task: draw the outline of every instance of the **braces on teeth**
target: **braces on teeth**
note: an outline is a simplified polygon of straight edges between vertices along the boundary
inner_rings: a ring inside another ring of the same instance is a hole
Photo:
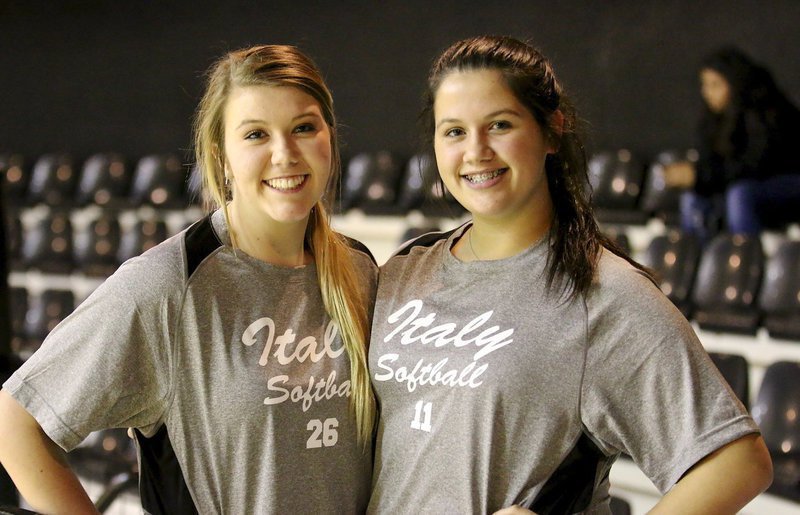
[[[473,183],[481,183],[489,180],[501,174],[503,170],[499,169],[491,172],[486,172],[477,174],[473,174],[465,176],[466,179]]]

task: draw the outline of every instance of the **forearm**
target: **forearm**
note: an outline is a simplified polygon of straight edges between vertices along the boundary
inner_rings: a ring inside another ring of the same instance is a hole
[[[741,438],[712,453],[697,464],[668,492],[650,513],[655,514],[681,513],[686,515],[697,514],[735,514],[755,497],[766,489],[772,481],[772,465],[767,449],[760,435],[752,434]]]
[[[0,390],[0,461],[6,469],[23,497],[37,511],[49,514],[68,513],[72,514],[97,513],[96,509],[77,478],[67,464],[64,452],[48,438],[34,418],[11,397],[7,392]]]

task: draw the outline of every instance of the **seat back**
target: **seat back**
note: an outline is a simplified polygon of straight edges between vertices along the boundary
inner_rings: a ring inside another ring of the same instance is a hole
[[[121,263],[133,257],[138,255],[167,239],[168,231],[166,224],[163,220],[138,220],[131,228],[122,235],[119,247],[117,253],[117,261]]]
[[[74,191],[79,178],[74,166],[73,158],[67,154],[46,154],[37,159],[32,171],[30,182],[28,186],[28,200],[30,204],[42,203],[51,206],[57,206],[68,207],[74,204]]]
[[[4,201],[10,206],[19,206],[24,205],[27,197],[28,185],[30,181],[30,170],[26,167],[26,163],[24,157],[18,154],[10,154],[6,155],[0,155],[0,178],[3,182],[1,189],[5,195]]]
[[[697,271],[701,250],[699,241],[693,236],[673,229],[666,234],[657,236],[652,239],[645,250],[642,260],[645,265],[655,271],[660,288],[688,319],[691,315],[692,309],[691,294]]]
[[[723,233],[715,237],[702,252],[692,299],[695,305],[694,318],[703,329],[732,332],[744,334],[755,334],[758,326],[759,318],[757,299],[764,269],[764,256],[760,238],[741,235],[732,235]]]
[[[665,169],[668,165],[684,161],[696,161],[698,153],[694,150],[683,152],[675,150],[667,150],[657,154],[646,170],[642,196],[640,201],[641,209],[662,220],[668,225],[674,226],[679,224],[680,200],[681,189],[668,186],[665,179]]]
[[[173,208],[185,207],[188,203],[185,193],[187,185],[187,173],[178,157],[171,154],[152,154],[140,158],[134,171],[129,198],[133,206],[149,205],[161,208]]]
[[[750,390],[749,385],[749,368],[748,363],[745,357],[740,355],[716,352],[712,352],[708,354],[733,391],[745,407],[749,409],[750,402],[749,401]]]
[[[46,289],[38,295],[34,295],[31,300],[25,321],[25,334],[26,338],[25,345],[19,352],[19,356],[23,359],[27,359],[32,353],[36,351],[50,331],[73,311],[75,306],[75,296],[71,290]]]
[[[767,260],[764,279],[759,298],[759,306],[763,314],[763,323],[771,337],[800,340],[800,241],[786,240],[780,244],[773,255]]]
[[[117,260],[117,253],[120,243],[121,233],[120,224],[117,218],[112,216],[108,213],[104,213],[99,218],[92,220],[88,226],[81,231],[77,231],[74,237],[74,257],[77,268],[87,275],[95,277],[108,277],[115,271],[119,264]]]
[[[85,161],[82,167],[75,197],[77,204],[81,206],[92,204],[105,208],[120,208],[125,206],[127,194],[130,182],[130,176],[125,162],[121,155],[114,153],[99,153],[91,156]]]
[[[44,272],[58,274],[69,274],[74,268],[72,252],[73,246],[73,236],[72,225],[68,211],[51,211],[48,216],[41,219],[32,227],[24,233],[21,252],[23,267],[38,269]]]
[[[647,214],[640,210],[638,205],[644,176],[644,166],[628,149],[621,149],[615,152],[605,151],[594,154],[589,160],[588,164],[589,180],[591,186],[593,203],[597,217],[601,222],[612,223],[637,224],[646,222]]]
[[[760,430],[773,461],[774,478],[768,492],[800,503],[800,416],[800,362],[786,361],[776,361],[767,367],[752,408],[752,415]]]

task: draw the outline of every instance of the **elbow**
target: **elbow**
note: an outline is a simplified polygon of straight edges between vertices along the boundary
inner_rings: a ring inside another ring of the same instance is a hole
[[[759,493],[766,491],[771,485],[773,481],[774,475],[772,459],[763,439],[759,438],[760,447],[755,454],[753,461],[753,474],[754,484],[759,486]]]

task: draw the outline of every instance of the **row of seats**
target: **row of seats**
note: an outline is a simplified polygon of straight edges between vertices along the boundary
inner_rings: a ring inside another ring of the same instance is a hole
[[[80,165],[68,154],[49,154],[41,156],[30,167],[20,155],[0,155],[0,172],[4,172],[6,193],[11,206],[29,206],[42,203],[51,206],[81,206],[93,204],[109,208],[134,207],[146,204],[158,207],[179,208],[200,201],[200,179],[196,168],[184,163],[175,155],[150,155],[141,157],[132,168],[121,155],[113,153],[99,153],[89,157]],[[429,154],[421,153],[405,159],[392,152],[381,151],[358,153],[348,160],[344,169],[337,209],[342,212],[357,208],[369,214],[403,214],[413,210],[421,210],[425,215],[459,217],[464,211],[443,189],[438,178],[435,161]],[[696,159],[696,152],[665,151],[655,156],[649,164],[633,155],[629,150],[616,150],[593,153],[588,163],[589,175],[599,221],[611,223],[640,224],[655,216],[673,226],[677,221],[679,190],[668,187],[664,180],[664,166],[676,161]]]
[[[686,317],[697,322],[701,329],[710,331],[754,335],[760,327],[765,327],[771,338],[800,340],[800,241],[786,239],[781,241],[773,254],[765,256],[760,238],[720,233],[703,248],[695,238],[676,230],[672,230],[651,240],[640,260],[655,271],[660,287]]]
[[[198,186],[190,181],[190,169],[175,155],[147,155],[138,159],[133,167],[121,155],[114,153],[96,153],[80,163],[69,153],[42,155],[29,167],[21,155],[0,155],[0,173],[5,176],[4,187],[8,207],[12,208],[42,204],[54,207],[59,206],[65,208],[76,206],[96,205],[106,208],[128,208],[146,205],[168,208],[180,208],[199,201]]]
[[[63,274],[79,272],[89,276],[104,277],[110,275],[122,262],[145,251],[166,239],[172,232],[164,218],[152,214],[145,217],[132,216],[131,223],[123,224],[118,213],[103,211],[76,228],[70,211],[51,210],[25,228],[21,216],[8,216],[6,229],[8,259],[11,270],[39,270],[46,273]],[[186,225],[192,221],[193,217],[187,217]]]

